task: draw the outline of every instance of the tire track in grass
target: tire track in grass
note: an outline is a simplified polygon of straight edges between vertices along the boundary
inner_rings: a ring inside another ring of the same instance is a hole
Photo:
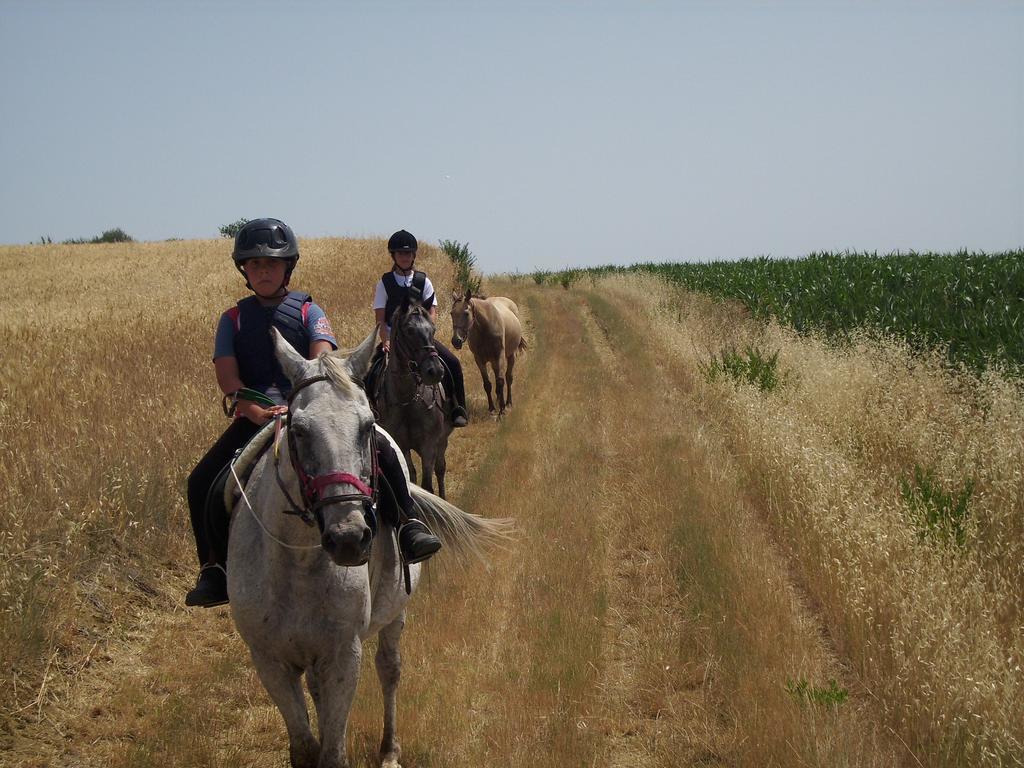
[[[609,609],[605,627],[601,688],[606,737],[601,764],[615,767],[650,766],[723,765],[719,754],[728,735],[708,694],[710,670],[715,666],[707,651],[706,633],[690,618],[686,597],[680,594],[669,558],[666,515],[674,517],[674,510],[661,503],[649,489],[660,480],[651,473],[650,452],[660,450],[661,430],[673,428],[649,397],[665,391],[665,383],[646,357],[643,341],[620,319],[622,311],[590,292],[587,320],[599,340],[598,348],[610,385],[606,410],[609,421],[608,465],[602,479],[606,513],[604,523],[609,540],[617,543],[605,565]],[[675,491],[685,498],[686,487]]]
[[[581,701],[590,693],[600,584],[594,582],[592,562],[603,548],[594,528],[577,517],[592,493],[586,471],[593,454],[589,445],[578,440],[579,422],[586,417],[585,382],[596,363],[589,341],[581,334],[578,302],[553,302],[548,295],[530,293],[529,305],[544,335],[532,345],[529,387],[519,387],[516,410],[505,426],[501,465],[495,468],[488,493],[504,502],[499,513],[517,518],[520,535],[513,550],[495,561],[490,581],[458,588],[427,608],[438,617],[419,637],[438,639],[445,631],[443,615],[454,613],[453,603],[461,603],[458,633],[468,632],[453,685],[443,691],[424,724],[435,736],[430,758],[449,765],[472,765],[484,760],[498,765],[589,765],[596,735],[577,727]]]
[[[652,376],[660,378],[663,397],[644,403],[649,410],[660,402],[674,407],[648,422],[662,449],[651,453],[652,473],[662,481],[651,486],[651,494],[660,503],[677,504],[679,515],[666,521],[672,566],[680,587],[692,600],[694,613],[706,627],[707,656],[722,661],[712,669],[711,694],[730,710],[733,734],[721,728],[725,756],[732,765],[799,764],[874,766],[911,764],[912,756],[885,736],[871,702],[861,699],[834,706],[817,705],[792,688],[796,682],[820,686],[825,680],[842,680],[845,672],[821,634],[822,619],[808,609],[792,576],[789,561],[778,547],[759,507],[764,502],[746,468],[745,457],[733,455],[713,388],[706,387],[697,374],[693,351],[680,349],[672,337],[671,322],[659,327],[660,315],[644,307],[650,296],[639,281],[603,282],[594,307],[601,317],[616,316],[632,329],[625,336],[634,340],[629,359],[634,368],[648,366]]]

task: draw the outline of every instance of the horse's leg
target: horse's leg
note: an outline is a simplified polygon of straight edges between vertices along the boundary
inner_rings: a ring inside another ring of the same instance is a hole
[[[505,356],[500,353],[494,362],[495,382],[499,407],[499,418],[504,415],[506,402],[505,399],[505,379],[506,369]]]
[[[506,373],[505,377],[507,386],[506,399],[506,407],[511,408],[513,403],[512,392],[513,372],[515,361],[515,353],[506,356]]]
[[[258,674],[262,682],[284,719],[289,737],[289,752],[291,767],[296,768],[313,768],[318,765],[320,754],[320,745],[312,734],[300,679],[301,671],[292,666],[253,651],[252,658]]]
[[[316,718],[318,723],[322,721],[322,707],[323,703],[322,696],[322,689],[314,667],[311,667],[306,670],[306,683],[313,701]]]
[[[494,413],[495,409],[492,397],[492,385],[487,372],[487,361],[477,357],[475,360],[481,375],[485,392],[487,396],[489,413]]]
[[[380,755],[382,768],[398,768],[401,749],[396,733],[397,692],[401,674],[401,659],[399,647],[400,638],[405,622],[405,612],[378,633],[378,647],[375,659],[376,668],[382,691],[384,721]]]
[[[435,462],[435,473],[438,484],[438,495],[442,498],[446,498],[445,478],[446,472],[446,458],[445,454],[446,446],[443,446],[438,452]]]
[[[322,704],[319,719],[321,746],[320,758],[317,768],[346,768],[348,764],[345,748],[346,744],[347,723],[359,676],[362,645],[357,635],[352,635],[347,641],[343,639],[336,644],[334,655],[319,659],[315,664],[315,674],[319,684]]]
[[[426,445],[421,445],[419,450],[422,466],[422,478],[421,487],[432,493],[434,492],[433,484],[436,455],[436,445],[429,436],[424,438]]]

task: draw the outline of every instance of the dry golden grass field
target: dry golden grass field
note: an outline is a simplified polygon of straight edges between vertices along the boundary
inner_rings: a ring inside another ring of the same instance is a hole
[[[515,542],[484,565],[458,566],[439,553],[413,601],[403,643],[404,673],[398,698],[404,766],[1024,766],[1024,396],[1013,382],[960,379],[898,348],[863,345],[841,351],[752,322],[737,309],[645,279],[620,276],[563,288],[488,278],[487,292],[514,297],[523,311],[529,348],[517,366],[515,409],[500,423],[488,419],[483,390],[468,350],[462,351],[472,421],[454,434],[448,455],[449,499],[470,512],[516,520]],[[185,610],[181,599],[194,578],[194,553],[184,496],[185,477],[224,423],[210,359],[216,317],[245,292],[225,240],[140,244],[0,247],[0,277],[10,289],[0,308],[0,658],[0,766],[282,766],[288,764],[284,724],[257,679],[226,608]],[[342,346],[352,346],[370,330],[372,285],[389,264],[382,240],[305,240],[294,281],[326,308]],[[922,535],[914,495],[905,492],[917,466],[951,497],[972,482],[962,544]],[[770,393],[701,375],[700,364],[724,348],[750,344],[777,351],[784,384]],[[370,650],[350,722],[348,753],[353,766],[374,766],[382,713]],[[419,256],[445,300],[452,285],[452,267],[435,248]],[[451,337],[445,301],[437,336]]]

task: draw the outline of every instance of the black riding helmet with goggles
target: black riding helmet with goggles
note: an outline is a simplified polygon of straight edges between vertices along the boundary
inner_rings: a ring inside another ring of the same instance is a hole
[[[300,254],[296,237],[290,227],[278,219],[272,218],[261,218],[246,223],[237,233],[232,257],[237,269],[246,277],[246,286],[252,289],[244,270],[243,266],[246,261],[256,258],[280,259],[287,262],[285,277],[283,285],[286,286]]]

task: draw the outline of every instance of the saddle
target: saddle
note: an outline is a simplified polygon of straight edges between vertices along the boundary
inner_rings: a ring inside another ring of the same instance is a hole
[[[378,349],[373,358],[369,370],[364,379],[364,388],[372,408],[377,416],[379,415],[377,404],[382,401],[384,394],[384,385],[388,356],[384,354],[382,350]]]

